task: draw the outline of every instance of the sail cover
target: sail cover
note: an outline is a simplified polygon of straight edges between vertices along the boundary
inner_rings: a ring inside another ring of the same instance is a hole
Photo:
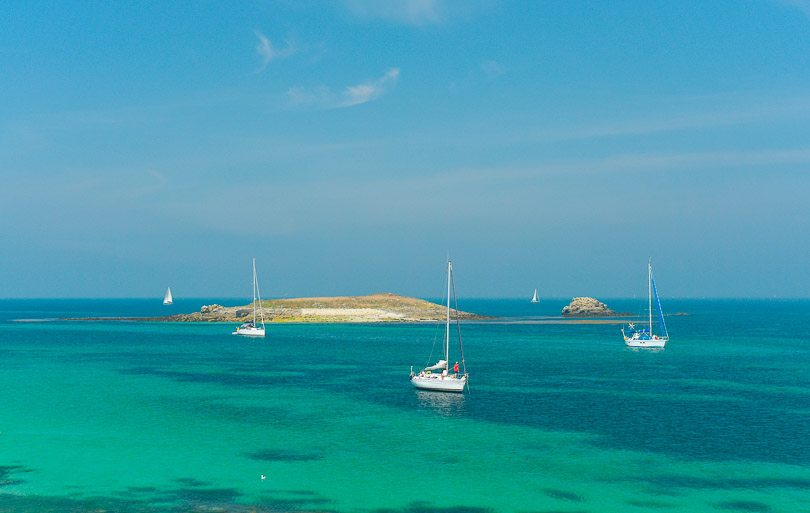
[[[427,367],[423,370],[427,371],[431,371],[435,370],[444,369],[446,368],[447,364],[446,360],[440,360],[440,361],[435,364],[435,365],[428,367]]]

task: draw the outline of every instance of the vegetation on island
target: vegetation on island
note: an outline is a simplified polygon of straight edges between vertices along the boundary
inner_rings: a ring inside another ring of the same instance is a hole
[[[300,298],[261,300],[265,322],[334,323],[440,321],[446,319],[447,307],[424,300],[388,293],[363,296]],[[253,319],[253,304],[231,307],[214,304],[203,306],[199,312],[158,317],[138,318],[129,318],[125,320],[168,322],[210,322],[241,323]],[[459,318],[463,320],[484,320],[492,317],[459,311]],[[451,318],[455,318],[455,310],[451,310]]]

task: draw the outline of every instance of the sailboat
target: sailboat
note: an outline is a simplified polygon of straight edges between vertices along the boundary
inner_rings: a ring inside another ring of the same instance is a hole
[[[255,263],[255,258],[253,258],[253,318],[252,322],[245,322],[231,334],[238,335],[260,337],[265,337],[265,327],[263,315],[263,309],[261,303]],[[257,308],[257,301],[260,317],[260,321],[261,327],[258,326],[256,314]]]
[[[452,262],[448,259],[447,271],[448,275],[448,289],[447,302],[446,325],[443,349],[443,354],[439,356],[439,360],[434,364],[422,369],[419,373],[415,373],[411,365],[410,380],[414,387],[424,390],[461,393],[467,385],[468,376],[463,355],[463,347],[461,343],[461,336],[457,302],[455,296],[455,292],[452,267]],[[449,364],[450,326],[450,300],[451,284],[456,313],[456,322],[458,329],[462,370],[460,374],[458,362],[453,366],[453,371],[451,375]]]
[[[648,287],[649,291],[648,295],[649,311],[649,328],[644,328],[636,329],[633,323],[629,323],[627,332],[622,328],[623,337],[627,346],[634,347],[663,348],[669,339],[655,283],[650,260],[648,264]],[[657,307],[658,317],[661,332],[659,335],[653,334],[652,313],[652,299],[654,294]]]
[[[532,303],[536,303],[539,302],[538,299],[537,293],[537,289],[535,288],[533,297],[530,302]]]
[[[173,304],[173,301],[171,292],[170,287],[168,287],[164,297],[163,304],[164,305],[169,305]]]

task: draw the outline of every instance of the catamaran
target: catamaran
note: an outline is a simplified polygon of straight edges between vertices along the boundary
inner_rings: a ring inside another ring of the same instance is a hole
[[[164,297],[163,304],[164,305],[172,305],[173,301],[171,292],[170,287],[168,287]]]
[[[650,260],[648,267],[648,286],[649,292],[648,296],[649,310],[649,328],[644,328],[636,329],[634,323],[629,323],[627,333],[622,326],[623,337],[627,346],[634,347],[664,348],[669,338],[655,284]],[[660,331],[660,335],[653,334],[652,313],[652,302],[653,294],[656,301]]]
[[[537,293],[537,289],[535,288],[533,297],[530,302],[532,303],[536,303],[539,302],[538,299]]]
[[[443,355],[438,356],[439,360],[434,364],[423,369],[416,374],[411,366],[410,380],[414,387],[425,390],[462,393],[467,385],[468,376],[463,355],[463,347],[461,341],[461,335],[457,301],[455,295],[454,281],[451,261],[448,259],[447,271],[448,275],[448,287],[446,321],[446,326],[443,348]],[[453,365],[453,373],[450,373],[449,358],[450,332],[450,300],[451,284],[454,299],[462,368],[460,373],[458,361]]]
[[[231,334],[238,335],[260,337],[265,337],[265,327],[263,315],[263,310],[260,296],[255,263],[255,258],[253,258],[253,321],[244,323]],[[260,318],[261,327],[258,326],[256,314],[257,308],[257,301]]]

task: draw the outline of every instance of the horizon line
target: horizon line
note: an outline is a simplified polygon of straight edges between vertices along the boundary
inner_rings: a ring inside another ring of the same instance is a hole
[[[38,296],[23,296],[19,297],[0,297],[0,301],[27,300],[154,300],[162,300],[162,296]],[[674,300],[805,300],[810,300],[810,296],[665,296],[661,299]],[[442,299],[438,297],[422,296],[410,296],[394,293],[386,292],[356,295],[318,295],[296,296],[281,296],[261,299],[267,301],[279,299],[292,299],[330,297],[363,297],[382,294],[391,294],[425,300]],[[632,300],[645,299],[641,296],[550,296],[546,297],[538,297],[538,301],[552,301],[563,300],[568,301],[575,297],[590,297],[601,300]],[[239,296],[189,296],[178,298],[174,297],[175,301],[208,300],[237,300],[242,301],[246,298]],[[463,299],[474,300],[524,300],[529,303],[531,301],[522,296],[462,296]]]

